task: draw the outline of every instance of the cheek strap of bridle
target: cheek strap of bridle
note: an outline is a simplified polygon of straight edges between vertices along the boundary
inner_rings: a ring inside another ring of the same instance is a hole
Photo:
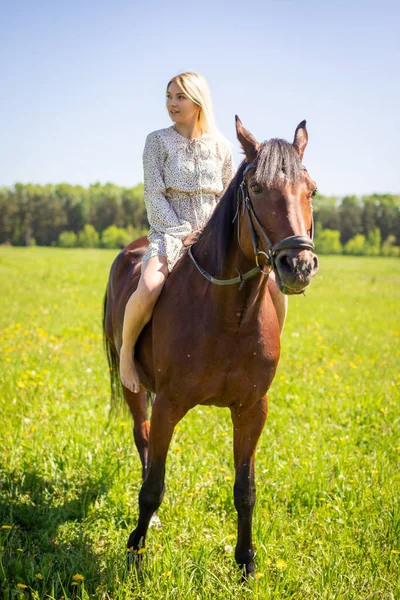
[[[304,250],[314,250],[314,244],[312,239],[313,229],[313,223],[312,221],[310,232],[310,237],[297,235],[290,236],[274,244],[272,244],[265,231],[255,212],[250,198],[247,193],[245,196],[242,189],[244,208],[247,212],[249,225],[255,257],[256,264],[258,265],[258,257],[261,255],[265,256],[265,265],[275,270],[275,259],[277,254],[281,251],[289,249]],[[261,238],[268,250],[264,251],[259,248],[259,238]],[[238,215],[238,238],[240,235],[239,230],[240,224]],[[257,232],[254,223],[256,224],[258,230]]]

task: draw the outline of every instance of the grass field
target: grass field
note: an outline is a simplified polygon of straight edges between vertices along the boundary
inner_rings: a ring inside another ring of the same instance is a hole
[[[400,316],[400,261],[393,259],[337,257],[321,257],[320,272],[306,297],[292,298],[282,341],[283,351],[277,375],[269,394],[270,408],[268,421],[257,451],[256,466],[257,500],[254,523],[254,536],[257,553],[255,580],[241,586],[234,558],[236,515],[233,503],[233,464],[229,411],[213,408],[194,409],[178,426],[167,462],[166,493],[159,514],[164,528],[149,530],[142,580],[126,572],[126,541],[136,522],[141,467],[133,443],[130,418],[124,411],[109,421],[108,370],[103,352],[100,321],[103,293],[114,251],[0,248],[0,413],[0,598],[72,598],[229,600],[234,599],[399,599],[400,519],[399,495],[400,471]]]

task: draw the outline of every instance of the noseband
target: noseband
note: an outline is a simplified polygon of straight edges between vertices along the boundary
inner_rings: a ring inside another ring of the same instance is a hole
[[[240,213],[242,207],[242,216],[247,213],[249,225],[252,241],[256,267],[249,271],[243,274],[237,269],[238,277],[231,279],[216,279],[204,270],[196,261],[191,251],[191,246],[188,250],[189,255],[200,273],[210,282],[217,285],[231,285],[236,283],[240,283],[239,291],[241,289],[245,281],[259,273],[268,276],[271,270],[276,270],[276,259],[279,252],[289,249],[306,250],[314,250],[313,236],[314,226],[313,219],[311,224],[310,235],[304,236],[295,235],[287,237],[275,244],[272,244],[265,231],[254,210],[248,191],[247,185],[244,178],[247,171],[257,166],[257,162],[253,162],[247,165],[243,173],[243,178],[237,193],[237,208],[235,216],[232,222],[233,224],[237,218],[238,224],[237,229],[239,246],[240,248]],[[260,249],[259,244],[259,238],[254,223],[257,225],[261,239],[263,240],[267,248],[266,252]],[[265,262],[262,267],[259,263],[259,259],[260,255],[265,256]],[[269,271],[264,271],[265,267],[269,267]]]

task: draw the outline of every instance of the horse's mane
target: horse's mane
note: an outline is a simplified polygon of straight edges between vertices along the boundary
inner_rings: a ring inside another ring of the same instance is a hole
[[[282,139],[271,139],[260,147],[257,158],[257,168],[255,174],[255,178],[258,183],[266,187],[272,186],[277,180],[281,173],[283,173],[285,184],[292,184],[297,181],[302,170],[301,162],[297,153],[292,144]]]
[[[235,216],[237,208],[237,194],[247,162],[243,160],[235,175],[218,204],[213,214],[196,243],[195,255],[202,261],[200,265],[215,277],[221,276],[226,262],[226,258],[231,249],[235,228],[232,222]],[[302,169],[299,157],[292,144],[282,139],[271,139],[260,146],[256,159],[257,165],[255,176],[256,181],[261,185],[269,187],[275,183],[282,172],[286,183],[296,183]]]
[[[221,275],[225,261],[225,257],[231,246],[233,237],[234,229],[232,222],[236,213],[237,203],[237,192],[242,180],[243,172],[246,165],[245,159],[240,165],[234,177],[219,202],[196,244],[196,256],[201,257],[202,267],[209,271],[213,276]]]

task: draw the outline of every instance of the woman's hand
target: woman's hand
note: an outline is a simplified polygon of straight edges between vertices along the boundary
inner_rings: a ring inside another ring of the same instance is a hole
[[[197,242],[202,232],[202,229],[198,229],[193,231],[184,238],[183,242],[183,246],[188,247],[192,245]]]

